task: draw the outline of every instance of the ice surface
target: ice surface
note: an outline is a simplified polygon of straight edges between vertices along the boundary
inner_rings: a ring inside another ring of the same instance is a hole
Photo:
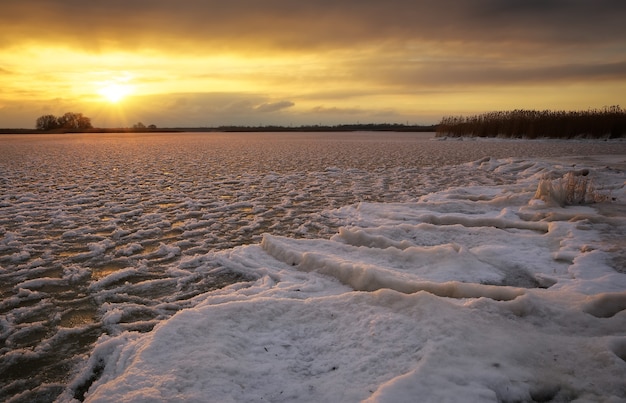
[[[621,253],[626,233],[624,157],[616,157],[609,166],[590,160],[584,161],[598,191],[611,195],[611,202],[561,207],[533,198],[540,180],[566,175],[567,163],[532,159],[484,159],[455,168],[458,175],[468,170],[514,176],[517,180],[499,185],[476,182],[429,193],[406,203],[358,203],[324,211],[320,215],[344,224],[335,235],[323,239],[264,234],[262,242],[188,257],[179,267],[226,268],[250,280],[196,296],[192,303],[146,333],[126,332],[100,337],[87,363],[60,399],[71,400],[78,388],[88,388],[84,397],[91,402],[155,401],[278,402],[426,402],[625,401],[626,397],[626,273]],[[108,287],[135,273],[124,269],[91,285],[95,288]],[[166,257],[180,252],[163,244],[152,253]],[[105,320],[115,324],[130,306],[109,313]],[[88,253],[100,253],[111,245],[96,240]],[[120,254],[144,251],[130,244]],[[56,282],[43,278],[29,289]],[[193,231],[196,226],[188,221],[186,231]]]
[[[168,340],[164,329],[189,314],[218,318],[230,304],[243,312],[258,305],[258,314],[249,314],[250,335],[243,334],[246,323],[214,324],[199,342],[187,340],[208,353],[236,357],[242,366],[231,371],[259,371],[251,363],[267,360],[264,344],[253,351],[234,351],[240,337],[252,344],[263,331],[296,348],[285,353],[291,363],[284,364],[280,355],[265,367],[282,369],[275,374],[258,375],[263,386],[250,388],[249,378],[221,374],[221,363],[193,363],[193,357],[175,357],[199,383],[178,389],[176,401],[197,394],[203,402],[215,394],[204,377],[238,382],[245,391],[217,394],[215,400],[294,400],[333,399],[332,392],[350,402],[385,395],[400,400],[400,381],[419,370],[425,356],[444,362],[447,346],[437,341],[437,328],[450,330],[449,318],[459,318],[457,330],[470,335],[474,321],[490,312],[495,326],[502,316],[536,330],[562,316],[559,306],[572,311],[572,327],[561,320],[557,328],[605,339],[587,341],[622,362],[626,357],[623,331],[614,330],[623,318],[623,277],[626,271],[624,164],[625,141],[506,141],[494,139],[449,142],[431,140],[429,133],[180,133],[170,134],[0,135],[0,400],[13,403],[94,398],[129,376],[133,362],[152,376],[146,382],[162,380],[168,370],[142,363],[142,349],[153,337]],[[613,202],[562,207],[534,197],[541,180],[556,183],[569,172],[587,169],[595,189],[617,199]],[[528,389],[535,400],[569,400],[568,383],[554,381]],[[416,318],[410,310],[417,300],[441,319],[424,315]],[[329,310],[343,322],[324,325],[312,319]],[[380,338],[369,340],[369,321],[385,325]],[[234,335],[233,346],[213,340],[212,332]],[[360,380],[352,362],[360,360],[369,366]],[[129,389],[125,399],[143,400],[147,394]],[[595,389],[585,386],[577,391],[580,396],[593,395]],[[152,364],[159,360],[160,348],[149,350]],[[550,322],[533,314],[553,312]],[[623,396],[611,385],[605,395]],[[180,325],[192,333],[199,323]],[[321,388],[313,394],[297,384]],[[528,155],[550,157],[549,161],[529,159]],[[172,382],[188,378],[172,372]],[[156,385],[151,393],[171,393]],[[449,343],[468,344],[449,335]],[[602,157],[558,157],[585,154]],[[321,375],[328,366],[333,376]],[[350,306],[364,310],[363,317]],[[328,346],[335,343],[344,353]]]

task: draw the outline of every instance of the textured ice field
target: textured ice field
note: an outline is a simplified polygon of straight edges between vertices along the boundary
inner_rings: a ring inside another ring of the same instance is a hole
[[[437,401],[467,397],[476,400],[508,401],[625,398],[626,319],[624,315],[624,262],[623,157],[565,161],[510,157],[626,153],[623,142],[434,141],[423,135],[366,133],[319,134],[193,134],[169,135],[9,136],[0,138],[0,297],[0,398],[11,401],[89,400],[98,401],[410,401]],[[559,177],[572,168],[588,163],[597,186],[617,199],[609,204],[563,208],[530,201],[542,176]]]

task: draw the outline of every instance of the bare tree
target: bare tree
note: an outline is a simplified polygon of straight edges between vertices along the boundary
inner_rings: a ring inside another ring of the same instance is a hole
[[[90,118],[87,117],[80,113],[67,112],[62,116],[58,118],[59,126],[66,129],[87,129],[92,128],[91,122]]]
[[[81,113],[66,112],[63,116],[57,117],[53,115],[43,115],[36,120],[36,129],[41,130],[65,129],[74,130],[83,130],[92,128],[91,119],[85,116]]]
[[[47,114],[49,115],[44,115],[40,117],[36,120],[36,129],[39,130],[50,130],[55,129],[60,127],[59,123],[58,118],[53,115]]]

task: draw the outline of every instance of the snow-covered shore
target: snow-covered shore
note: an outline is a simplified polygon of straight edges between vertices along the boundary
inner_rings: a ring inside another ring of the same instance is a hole
[[[73,400],[77,390],[88,388],[84,396],[90,402],[158,401],[217,402],[339,402],[600,401],[617,402],[626,400],[626,269],[624,253],[626,234],[624,156],[555,161],[523,159],[486,159],[458,166],[452,173],[459,176],[470,170],[518,177],[516,183],[490,187],[476,182],[431,193],[407,203],[360,203],[323,212],[344,224],[340,231],[329,239],[304,239],[266,234],[261,243],[190,257],[186,263],[197,268],[223,267],[253,278],[203,295],[199,304],[182,310],[147,333],[126,332],[100,338],[90,359],[59,400]],[[596,190],[611,200],[596,204],[567,206],[533,198],[541,179],[556,180],[574,168],[579,169],[588,169]]]

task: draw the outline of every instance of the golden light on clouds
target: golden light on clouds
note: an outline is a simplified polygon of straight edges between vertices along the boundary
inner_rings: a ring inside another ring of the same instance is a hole
[[[322,0],[315,2],[272,1],[235,0],[228,2],[189,0],[182,5],[165,0],[153,0],[148,10],[142,0],[79,3],[75,0],[4,0],[0,22],[0,127],[32,127],[37,116],[47,113],[81,112],[91,117],[95,125],[109,127],[130,125],[139,121],[165,126],[195,126],[241,124],[329,124],[367,122],[437,123],[443,115],[475,113],[501,109],[585,109],[625,103],[626,76],[626,3],[617,0],[595,3],[576,0],[568,3],[551,0],[540,2],[477,0],[471,3],[458,0],[441,0],[435,5],[425,2],[390,1]]]

